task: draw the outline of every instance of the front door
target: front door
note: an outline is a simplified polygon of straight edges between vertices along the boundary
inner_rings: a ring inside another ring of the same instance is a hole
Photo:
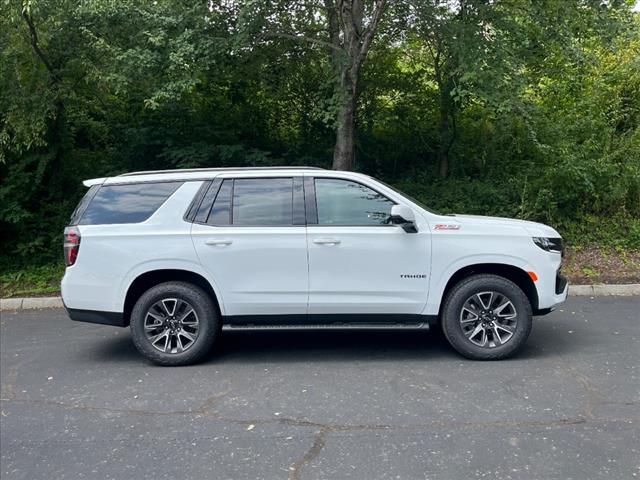
[[[220,291],[226,316],[245,316],[286,314],[303,315],[307,313],[308,285],[307,250],[302,189],[302,177],[267,177],[263,178],[229,178],[214,181],[203,199],[192,229],[192,236],[195,248],[202,264],[209,271]]]
[[[307,236],[309,256],[309,314],[420,314],[427,300],[429,272],[429,232],[426,227],[417,233],[407,233],[400,226],[388,224],[391,208],[396,203],[374,189],[361,183],[345,179],[315,176],[305,178],[305,193],[308,207],[314,204],[308,200],[315,190],[315,213],[307,209]]]

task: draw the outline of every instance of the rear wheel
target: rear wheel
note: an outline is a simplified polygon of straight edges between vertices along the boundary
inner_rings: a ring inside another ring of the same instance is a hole
[[[492,360],[503,359],[515,354],[524,346],[532,327],[532,312],[529,300],[520,288],[508,279],[495,275],[486,274],[468,277],[453,287],[447,296],[443,310],[442,326],[446,338],[459,353],[468,358],[476,360]]]
[[[160,365],[184,365],[193,363],[199,360],[211,349],[220,329],[220,321],[214,304],[209,295],[194,285],[184,282],[167,282],[155,286],[145,292],[137,301],[132,311],[130,328],[135,346],[144,355],[153,362]]]

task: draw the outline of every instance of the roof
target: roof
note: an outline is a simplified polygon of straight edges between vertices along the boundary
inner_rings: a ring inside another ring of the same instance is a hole
[[[298,173],[302,171],[321,171],[325,170],[318,167],[300,166],[273,166],[271,167],[237,167],[215,168],[202,168],[180,169],[156,170],[132,172],[112,177],[97,178],[85,180],[83,184],[88,187],[93,185],[105,183],[109,184],[160,181],[180,180],[184,181],[193,180],[200,180],[212,178],[222,173],[237,172],[249,173],[256,172],[264,173],[275,172]]]

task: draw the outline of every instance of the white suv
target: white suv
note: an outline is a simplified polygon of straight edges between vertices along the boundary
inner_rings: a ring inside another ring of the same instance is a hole
[[[142,172],[84,181],[89,190],[76,209],[65,232],[66,273],[62,281],[62,297],[71,319],[131,328],[133,340],[140,352],[157,364],[172,365],[192,363],[205,355],[223,328],[268,328],[442,327],[447,339],[458,352],[471,359],[502,359],[522,348],[531,330],[532,316],[547,313],[567,296],[567,280],[559,273],[563,242],[554,228],[528,221],[464,215],[439,215],[391,187],[363,174],[308,168],[202,169]]]

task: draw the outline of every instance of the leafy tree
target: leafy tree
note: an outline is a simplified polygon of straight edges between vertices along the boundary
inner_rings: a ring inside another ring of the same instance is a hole
[[[84,189],[80,180],[142,169],[243,165],[300,164],[357,169],[383,177],[441,211],[514,216],[551,223],[573,242],[604,242],[626,248],[640,248],[640,19],[627,2],[579,0],[458,0],[365,1],[219,0],[207,3],[160,0],[87,1],[11,0],[0,3],[0,240],[3,246],[0,267],[9,262],[40,263],[59,259],[60,233]]]
[[[355,151],[354,146],[356,113],[359,89],[358,83],[362,66],[367,56],[387,5],[386,0],[329,0],[304,2],[284,0],[276,2],[247,2],[246,9],[242,14],[245,18],[254,19],[247,21],[249,31],[261,40],[285,39],[306,42],[324,50],[329,58],[335,86],[333,97],[335,104],[335,129],[336,133],[333,160],[333,169],[348,170],[353,168]]]

